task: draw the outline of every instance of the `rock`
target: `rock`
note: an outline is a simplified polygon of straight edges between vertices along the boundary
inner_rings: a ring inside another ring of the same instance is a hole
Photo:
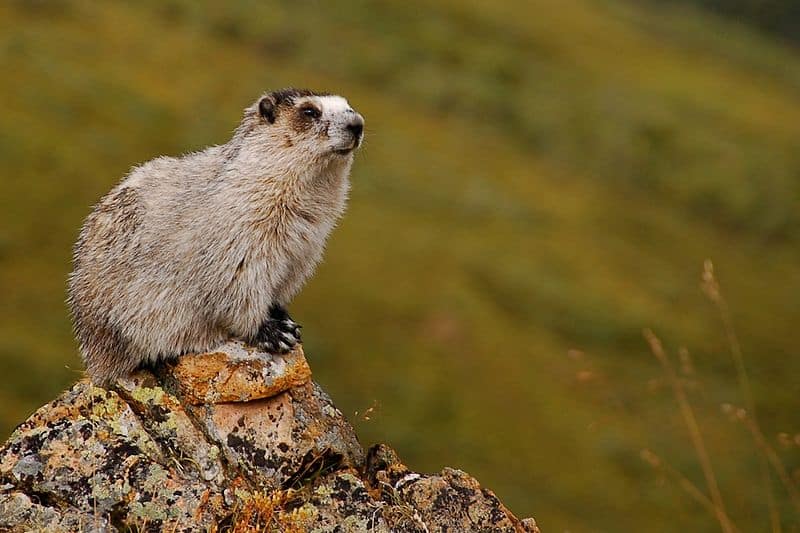
[[[179,359],[171,369],[178,383],[183,400],[194,405],[214,404],[228,402],[244,402],[272,397],[281,392],[308,382],[312,373],[300,348],[284,355],[275,355],[270,358],[253,357],[254,350],[235,341],[219,347],[219,351]]]
[[[293,486],[298,479],[310,472],[335,466],[344,465],[358,467],[363,463],[364,455],[352,429],[324,392],[315,384],[309,383],[272,398],[241,404],[213,404],[191,410],[213,442],[217,443],[228,463],[236,465],[253,484],[261,488],[275,489]]]
[[[33,530],[62,531],[77,531],[91,533],[106,531],[109,527],[108,519],[81,512],[73,508],[61,509],[54,506],[47,506],[33,502],[28,496],[21,492],[6,492],[0,494],[0,526],[2,530],[21,533]]]
[[[83,380],[22,423],[0,450],[0,531],[195,531],[199,530],[262,531],[539,531],[532,519],[519,521],[490,491],[481,488],[475,479],[458,470],[446,469],[434,476],[411,472],[388,446],[378,444],[366,456],[350,425],[321,388],[313,380],[301,348],[282,356],[263,354],[239,343],[229,343],[210,353],[183,356],[179,361],[150,370],[141,370],[106,390]]]

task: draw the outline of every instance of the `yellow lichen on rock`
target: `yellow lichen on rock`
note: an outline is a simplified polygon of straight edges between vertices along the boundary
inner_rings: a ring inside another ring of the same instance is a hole
[[[212,403],[245,402],[271,397],[292,388],[307,383],[311,378],[311,370],[307,363],[301,346],[297,346],[293,351],[284,355],[272,355],[256,352],[239,343],[228,343],[218,351],[202,354],[193,354],[182,356],[174,366],[172,370],[185,402],[195,405],[200,405]]]
[[[366,456],[350,424],[313,380],[301,349],[280,357],[262,353],[232,342],[208,354],[188,355],[176,363],[138,372],[116,382],[110,390],[97,387],[84,380],[23,422],[0,450],[0,531],[200,531],[373,531],[380,532],[481,531],[538,532],[533,520],[518,520],[490,491],[481,488],[475,479],[458,470],[448,469],[434,476],[412,472],[385,445],[375,446]]]

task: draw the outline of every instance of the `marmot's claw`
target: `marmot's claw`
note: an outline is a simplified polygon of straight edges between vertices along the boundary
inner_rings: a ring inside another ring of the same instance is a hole
[[[286,319],[281,322],[280,326],[282,332],[287,333],[294,337],[299,342],[301,338],[301,332],[302,326],[301,326],[290,319]]]
[[[300,326],[289,319],[279,320],[269,319],[262,325],[252,343],[260,349],[269,353],[286,353],[292,350],[300,341]]]
[[[290,343],[281,340],[279,341],[266,341],[256,342],[255,345],[261,351],[272,354],[284,354],[291,351],[297,343]]]
[[[296,344],[299,340],[296,336],[291,333],[285,332],[281,332],[281,336],[284,342],[286,342],[290,344]]]

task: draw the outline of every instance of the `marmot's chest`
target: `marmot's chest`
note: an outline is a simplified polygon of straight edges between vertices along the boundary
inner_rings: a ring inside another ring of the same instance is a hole
[[[328,237],[345,208],[347,185],[346,177],[342,179],[318,183],[314,187],[295,195],[287,195],[286,199],[272,204],[268,210],[270,216],[261,219],[267,223],[262,226],[264,250],[268,255],[278,256],[290,261],[310,262],[314,263],[318,261]]]
[[[268,230],[266,241],[269,250],[299,260],[304,260],[319,253],[333,227],[338,213],[333,213],[327,210],[311,207],[295,207],[284,211],[279,219],[275,221]]]

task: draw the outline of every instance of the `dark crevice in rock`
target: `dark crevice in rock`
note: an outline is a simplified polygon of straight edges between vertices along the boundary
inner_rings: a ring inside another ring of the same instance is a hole
[[[187,405],[181,394],[180,388],[172,372],[174,365],[168,361],[157,365],[150,370],[156,378],[158,383],[164,390],[164,391],[178,399],[182,405]]]
[[[122,390],[113,389],[120,398],[130,409],[135,419],[142,428],[145,434],[158,446],[159,456],[147,455],[151,460],[168,470],[172,469],[168,458],[176,456],[177,451],[150,433],[147,421],[147,413],[140,410],[136,402],[132,401],[130,397]],[[126,455],[121,452],[127,451],[129,456],[133,454],[136,450],[127,447],[127,449],[114,451],[116,456],[110,455],[108,463],[110,468],[116,468],[118,461],[124,461]]]
[[[233,531],[234,527],[235,517],[235,513],[231,512],[219,520],[216,525],[218,533],[228,533]]]
[[[311,451],[306,453],[300,466],[282,485],[282,489],[299,489],[306,485],[312,483],[317,479],[342,468],[343,456],[328,449],[320,453]]]
[[[107,519],[111,525],[121,532],[128,531],[130,530],[130,526],[126,522],[128,515],[127,507],[124,502],[119,502],[112,507]]]
[[[23,483],[14,484],[14,488],[9,491],[18,491],[23,493],[30,498],[31,502],[35,504],[59,510],[64,510],[72,508],[72,504],[62,498],[60,498],[54,493],[38,490],[28,483],[23,482]]]
[[[59,498],[53,493],[37,491],[30,488],[24,491],[30,497],[32,502],[43,506],[64,509],[70,507],[69,503]]]

